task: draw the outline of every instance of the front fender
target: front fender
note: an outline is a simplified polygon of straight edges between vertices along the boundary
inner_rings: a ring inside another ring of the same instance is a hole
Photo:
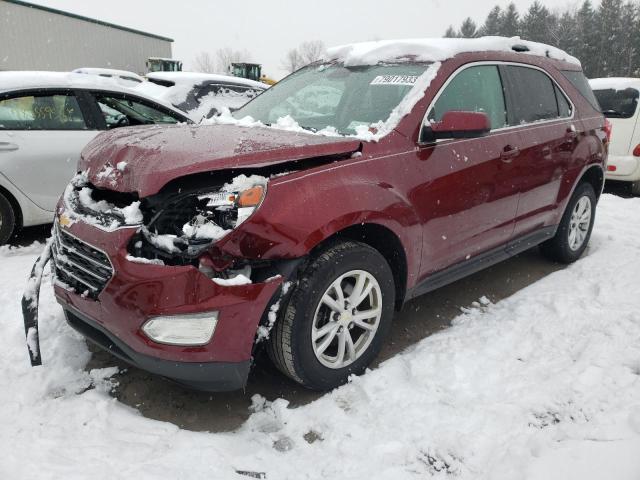
[[[331,168],[314,173],[301,173],[283,177],[269,183],[268,193],[261,207],[244,223],[236,230],[218,243],[217,247],[225,254],[236,257],[258,259],[284,259],[301,257],[326,239],[346,228],[361,224],[370,223],[381,225],[392,231],[399,239],[405,251],[410,272],[419,266],[422,244],[422,230],[420,221],[409,201],[392,184],[378,181],[379,175],[362,175],[363,166],[352,165],[357,168]]]

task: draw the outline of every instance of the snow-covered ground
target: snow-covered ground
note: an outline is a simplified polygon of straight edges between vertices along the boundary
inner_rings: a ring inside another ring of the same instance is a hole
[[[0,328],[3,334],[0,362],[0,478],[134,479],[241,479],[234,470],[266,472],[268,479],[395,479],[433,477],[499,479],[595,479],[638,480],[640,469],[640,199],[626,199],[605,195],[600,205],[592,243],[584,259],[549,276],[497,304],[478,304],[459,316],[451,328],[423,340],[362,377],[308,405],[291,410],[284,399],[269,403],[258,397],[254,399],[255,412],[237,432],[217,434],[186,432],[171,424],[147,419],[108,395],[114,370],[84,371],[90,355],[82,339],[67,327],[45,281],[41,304],[41,337],[44,366],[29,368],[19,303],[25,280],[42,245],[19,248],[0,247]]]

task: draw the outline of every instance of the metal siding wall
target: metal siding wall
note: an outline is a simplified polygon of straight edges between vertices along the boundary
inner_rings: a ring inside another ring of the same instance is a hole
[[[140,73],[146,73],[145,61],[149,57],[162,57],[171,58],[171,42],[142,35],[32,8],[25,7],[0,0],[0,70],[42,70],[67,71],[81,67],[98,67],[122,69]]]

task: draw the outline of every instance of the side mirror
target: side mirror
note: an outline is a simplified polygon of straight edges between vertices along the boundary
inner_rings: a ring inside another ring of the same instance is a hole
[[[484,136],[490,132],[491,128],[491,123],[489,118],[486,114],[481,112],[459,111],[449,111],[442,116],[442,121],[424,125],[421,134],[421,140],[427,142],[439,139],[462,138],[475,138]]]

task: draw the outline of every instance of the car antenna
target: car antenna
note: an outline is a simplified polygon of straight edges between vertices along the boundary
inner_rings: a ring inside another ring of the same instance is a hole
[[[527,52],[530,50],[526,45],[520,44],[516,44],[512,46],[512,50],[516,52]]]

